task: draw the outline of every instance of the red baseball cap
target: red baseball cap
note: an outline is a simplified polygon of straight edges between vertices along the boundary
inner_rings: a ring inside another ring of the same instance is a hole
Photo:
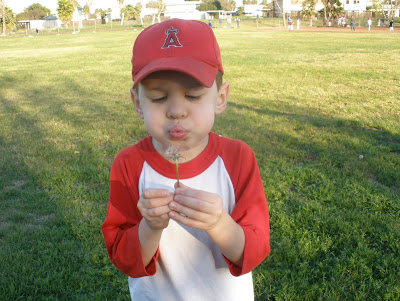
[[[182,72],[194,78],[205,87],[211,87],[219,70],[223,75],[223,70],[219,47],[211,27],[203,22],[177,19],[170,19],[151,26],[142,31],[137,37],[133,47],[132,66],[132,76],[134,83],[133,88],[136,88],[140,81],[150,74],[156,71],[167,70]]]

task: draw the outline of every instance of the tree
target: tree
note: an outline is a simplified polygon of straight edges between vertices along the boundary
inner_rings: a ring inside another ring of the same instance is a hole
[[[324,19],[327,20],[327,13],[331,12],[330,11],[331,3],[332,0],[322,0],[322,4],[324,5],[324,8],[320,11],[324,13]]]
[[[2,35],[5,36],[6,34],[6,21],[5,4],[5,0],[0,0],[1,2],[1,15],[2,23],[1,21],[2,25]]]
[[[258,4],[258,0],[243,0],[243,5],[254,5]]]
[[[11,9],[5,6],[4,0],[1,3],[0,20],[2,21],[0,21],[2,28],[2,35],[5,36],[8,28],[9,30],[15,28],[16,24],[16,20],[15,15]]]
[[[315,14],[315,1],[313,0],[304,0],[302,6],[302,14],[305,16],[309,17],[310,21],[310,27],[312,27],[312,18]]]
[[[123,14],[124,15],[124,19],[128,19],[133,18],[135,19],[140,16],[141,11],[142,7],[140,3],[137,3],[135,7],[134,7],[131,5],[130,4],[121,9],[121,19]]]
[[[337,18],[343,14],[344,10],[344,8],[340,0],[336,0],[333,5],[331,10],[331,14],[333,18]]]
[[[231,0],[220,0],[221,8],[222,10],[229,11],[233,11],[235,9],[236,5],[235,1]]]
[[[89,19],[92,17],[92,14],[90,10],[91,6],[93,2],[93,0],[87,0],[86,3],[86,4],[83,9],[83,12],[87,15]]]
[[[244,7],[242,6],[237,8],[237,12],[239,16],[243,15],[244,11]]]
[[[389,19],[393,19],[394,17],[394,12],[398,9],[400,8],[400,0],[383,0],[382,3],[384,5],[387,7],[391,7],[390,8],[387,12],[387,16]]]
[[[124,6],[124,1],[126,0],[118,0],[119,4],[120,11],[121,21],[121,27],[123,24],[123,22],[125,18],[125,10],[123,10]]]
[[[203,0],[203,1],[197,8],[197,10],[202,11],[216,10],[220,10],[222,9],[220,1],[216,0]]]
[[[73,4],[72,4],[70,0],[59,0],[58,3],[58,7],[57,9],[58,15],[61,21],[66,25],[71,22],[73,15],[75,9]]]
[[[51,10],[45,7],[38,3],[35,3],[25,8],[23,12],[17,15],[17,20],[39,20],[51,14]]]
[[[90,10],[90,7],[86,4],[83,8],[83,12],[87,17],[89,20],[91,16]]]
[[[344,9],[341,2],[338,0],[322,0],[322,1],[324,8],[320,11],[324,13],[325,20],[327,20],[330,16],[334,18],[336,18],[343,13]]]
[[[95,12],[96,17],[99,17],[100,16],[102,20],[104,20],[107,12],[105,10],[101,9],[96,9]]]
[[[125,0],[118,0],[120,9],[121,12],[124,7],[124,4]]]
[[[279,1],[273,0],[273,4],[277,6],[277,8],[281,11],[282,15],[283,23],[285,28],[288,25],[286,25],[285,10],[284,12],[283,7],[281,8],[278,2]]]
[[[373,0],[372,5],[372,10],[378,15],[376,16],[382,17],[384,16],[384,12],[383,8],[382,1],[377,0]]]
[[[163,0],[155,0],[147,3],[146,6],[148,8],[152,8],[157,9],[157,18],[159,23],[161,22],[160,19],[161,14],[165,11],[165,6],[166,8],[165,2],[164,4]]]
[[[274,3],[272,2],[268,2],[267,0],[263,0],[261,4],[263,5],[263,10],[266,11],[266,10],[273,11],[274,9]]]
[[[77,0],[69,0],[73,6],[74,8],[75,9],[80,6],[80,5]]]
[[[267,0],[263,0],[261,4],[263,5],[263,9],[273,10],[274,6],[273,8],[273,2],[268,2]]]
[[[96,17],[100,16],[103,21],[106,17],[107,13],[113,12],[112,11],[112,9],[110,8],[106,10],[100,9],[96,9],[95,12]]]

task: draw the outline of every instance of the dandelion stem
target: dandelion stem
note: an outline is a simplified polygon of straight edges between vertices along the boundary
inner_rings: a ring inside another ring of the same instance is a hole
[[[176,170],[177,184],[178,189],[180,185],[179,184],[179,163],[178,158],[175,159],[176,166]]]
[[[167,158],[172,161],[175,161],[176,169],[177,187],[181,186],[180,185],[179,180],[179,159],[183,157],[178,153],[178,150],[171,146],[166,151]]]

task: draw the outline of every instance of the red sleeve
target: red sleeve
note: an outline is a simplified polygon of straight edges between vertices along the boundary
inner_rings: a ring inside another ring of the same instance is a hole
[[[235,193],[236,202],[235,207],[231,215],[234,220],[241,226],[244,231],[245,237],[245,242],[243,263],[241,268],[236,266],[226,259],[229,268],[232,275],[237,276],[248,273],[258,266],[266,257],[270,252],[270,239],[269,216],[267,202],[261,178],[255,156],[253,152],[248,145],[243,142],[234,140],[228,141],[227,144],[237,144],[224,147],[223,160],[229,174],[231,178]]]
[[[137,204],[139,197],[138,182],[143,164],[143,160],[137,151],[135,151],[135,145],[122,151],[116,158],[111,168],[110,183],[110,195],[106,218],[101,228],[109,257],[113,264],[122,272],[132,277],[153,276],[156,272],[156,263],[159,251],[155,255],[147,267],[144,266],[138,234],[138,226],[142,218],[142,216],[137,208]]]

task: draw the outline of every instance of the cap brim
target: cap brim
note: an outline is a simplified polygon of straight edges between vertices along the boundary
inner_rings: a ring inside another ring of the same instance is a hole
[[[168,57],[153,61],[140,70],[139,72],[133,75],[134,84],[133,88],[136,88],[140,81],[153,72],[166,70],[167,71],[176,71],[184,73],[196,79],[199,83],[208,88],[212,86],[215,80],[218,70],[218,68],[201,61],[190,58],[180,57]]]

